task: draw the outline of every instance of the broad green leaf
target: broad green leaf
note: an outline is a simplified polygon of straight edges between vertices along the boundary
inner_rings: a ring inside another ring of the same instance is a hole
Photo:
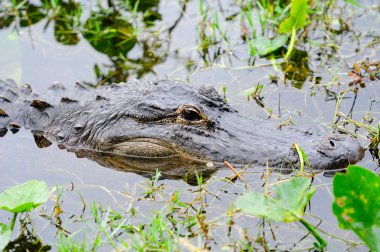
[[[0,223],[0,251],[4,251],[3,250],[8,244],[10,240],[12,232],[10,228],[6,225],[2,223]]]
[[[280,48],[286,44],[288,40],[288,36],[286,35],[281,35],[277,37],[272,39],[271,39],[264,37],[257,37],[257,38],[253,40],[253,46],[258,54],[261,56],[269,55],[268,54],[275,51]]]
[[[292,0],[291,5],[290,16],[281,23],[279,29],[279,33],[288,33],[292,32],[293,27],[297,30],[305,26],[306,26],[308,17],[308,0]]]
[[[301,177],[293,177],[292,179],[277,185],[273,186],[273,190],[276,194],[275,198],[256,192],[252,192],[239,197],[236,202],[237,207],[241,209],[244,212],[255,216],[266,217],[274,221],[287,222],[291,222],[299,220],[303,215],[304,208],[316,190],[314,187],[310,187],[311,181],[309,178]]]
[[[88,42],[98,51],[111,57],[125,55],[134,47],[137,42],[137,39],[135,34],[133,25],[130,23],[117,12],[113,13],[109,13],[105,10],[100,11],[91,13],[91,16],[87,20],[84,27],[83,35]]]
[[[368,246],[373,251],[380,251],[380,179],[378,175],[366,169],[359,166],[349,166],[346,174],[335,174],[333,182],[333,190],[335,198],[333,204],[333,211],[337,218],[341,228],[353,230]]]
[[[27,211],[29,211],[46,202],[48,198],[48,188],[45,182],[41,181],[34,180],[30,180],[24,183],[10,188],[6,190],[0,194],[0,209],[6,210],[11,212],[16,213]]]

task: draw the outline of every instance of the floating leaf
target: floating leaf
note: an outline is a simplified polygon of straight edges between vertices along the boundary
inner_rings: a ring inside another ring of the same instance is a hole
[[[137,39],[132,24],[122,17],[120,13],[110,13],[104,10],[103,11],[91,13],[90,19],[89,17],[84,25],[85,31],[84,29],[83,34],[87,41],[98,51],[107,55],[111,57],[123,55],[125,56],[135,45],[137,43]]]
[[[271,39],[264,37],[257,37],[257,38],[253,40],[253,46],[256,51],[260,56],[264,56],[269,54],[270,53],[275,51],[282,47],[286,44],[288,40],[288,36],[286,35],[281,35],[277,37],[272,39]]]
[[[277,185],[273,186],[274,191],[278,197],[274,198],[257,192],[252,192],[239,197],[236,202],[237,207],[241,209],[244,212],[255,216],[266,217],[272,220],[283,222],[291,222],[299,220],[303,215],[304,208],[316,190],[314,187],[310,187],[311,181],[309,178],[301,177],[293,177],[292,179]]]
[[[46,202],[48,198],[48,188],[45,182],[41,181],[34,180],[30,180],[25,183],[12,187],[6,190],[0,194],[0,209],[6,210],[11,212],[16,213],[27,211],[29,211]]]
[[[279,29],[279,33],[288,33],[292,32],[293,27],[297,30],[305,26],[306,26],[308,17],[308,0],[292,0],[291,5],[290,16],[281,23]]]
[[[373,251],[380,251],[380,179],[378,175],[366,169],[359,166],[349,166],[346,174],[336,174],[333,181],[333,190],[335,198],[333,204],[333,211],[337,218],[341,228],[353,230],[368,246]]]
[[[6,225],[2,223],[0,223],[0,251],[4,251],[3,250],[8,244],[10,240],[12,232],[10,228]]]

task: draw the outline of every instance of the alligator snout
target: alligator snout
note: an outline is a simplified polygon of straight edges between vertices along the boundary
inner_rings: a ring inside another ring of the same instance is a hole
[[[358,141],[349,136],[340,134],[324,136],[317,147],[317,152],[320,156],[320,158],[317,158],[313,161],[315,162],[314,167],[318,167],[320,169],[337,169],[346,167],[347,165],[356,163],[361,160],[364,156],[365,150]],[[330,160],[327,162],[323,160]]]

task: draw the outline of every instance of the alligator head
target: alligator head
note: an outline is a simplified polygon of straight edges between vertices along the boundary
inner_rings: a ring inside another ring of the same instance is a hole
[[[142,169],[148,170],[158,166],[164,169],[168,163],[180,164],[213,162],[217,164],[226,160],[234,164],[249,164],[282,168],[291,168],[299,166],[298,155],[292,144],[300,145],[307,156],[312,168],[322,170],[343,168],[364,158],[364,150],[357,141],[349,136],[337,134],[325,135],[318,130],[304,130],[291,126],[277,128],[278,123],[257,118],[253,119],[246,117],[229,106],[213,87],[203,87],[198,89],[180,82],[161,80],[154,83],[135,81],[94,91],[82,101],[66,103],[47,109],[52,111],[49,115],[50,120],[43,127],[44,137],[78,153],[92,153],[87,155],[96,160],[93,153],[99,152],[103,155],[123,157],[141,166],[138,160],[151,164]],[[73,94],[70,100],[80,100],[83,95]]]

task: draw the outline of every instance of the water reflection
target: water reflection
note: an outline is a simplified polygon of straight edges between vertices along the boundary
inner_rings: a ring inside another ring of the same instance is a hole
[[[292,86],[301,89],[303,85],[308,78],[308,77],[312,75],[313,72],[311,70],[308,65],[309,56],[307,52],[302,50],[298,50],[296,48],[287,61],[281,64],[281,67],[284,74],[286,80],[289,80]]]
[[[43,252],[52,250],[50,245],[45,245],[37,235],[33,233],[26,229],[25,231],[20,234],[17,238],[12,241],[5,247],[4,252],[17,252],[32,251],[36,251]]]
[[[88,11],[84,11],[84,4],[78,1],[55,1],[41,0],[38,4],[33,1],[25,1],[17,0],[0,3],[0,29],[12,27],[17,30],[45,21],[44,31],[53,25],[55,41],[63,45],[74,46],[84,39],[97,51],[107,56],[112,64],[102,65],[95,63],[93,67],[97,82],[93,83],[85,82],[91,86],[95,86],[107,83],[126,81],[131,74],[140,77],[147,73],[153,72],[153,67],[164,60],[168,52],[169,46],[167,33],[171,32],[175,27],[163,31],[153,29],[155,22],[161,20],[161,15],[158,11],[159,0],[149,1],[126,1],[120,0],[99,2],[94,8]],[[138,57],[129,54],[133,50],[140,52]]]
[[[190,162],[179,157],[174,157],[170,159],[166,158],[148,158],[134,157],[112,153],[87,150],[67,149],[70,152],[74,152],[78,158],[86,158],[96,162],[101,166],[124,172],[131,172],[150,178],[155,174],[156,170],[160,171],[160,179],[181,179],[192,185],[198,185],[196,178],[197,174],[202,176],[205,182],[218,170],[215,166],[209,168],[206,163],[202,163]]]
[[[70,152],[75,153],[76,157],[81,158],[86,158],[95,162],[102,166],[116,170],[126,172],[132,172],[149,178],[153,176],[158,169],[161,174],[161,179],[181,179],[192,185],[197,185],[197,179],[196,181],[197,174],[202,176],[205,181],[212,176],[219,168],[213,164],[208,165],[204,162],[185,159],[178,156],[174,156],[171,158],[149,158],[137,157],[108,152],[103,152],[83,149],[67,148],[62,145],[57,145],[61,149],[65,149]],[[35,142],[38,148],[46,148],[53,144],[43,136],[43,132],[39,131],[32,131]]]

